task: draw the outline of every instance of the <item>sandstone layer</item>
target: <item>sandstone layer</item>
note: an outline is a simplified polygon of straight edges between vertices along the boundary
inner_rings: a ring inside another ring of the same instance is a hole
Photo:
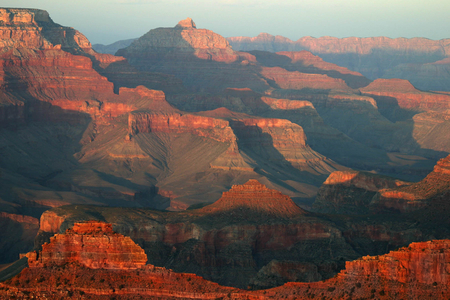
[[[296,205],[290,198],[255,181],[250,181],[245,184],[235,186],[215,203],[200,209],[174,213],[161,212],[149,210],[119,209],[76,206],[58,209],[44,213],[41,219],[41,230],[36,243],[41,244],[47,237],[71,227],[72,222],[82,219],[89,220],[95,215],[112,223],[115,231],[130,237],[146,251],[150,264],[172,269],[178,272],[193,272],[205,278],[222,284],[240,287],[247,287],[253,277],[258,276],[258,285],[263,284],[263,275],[257,275],[260,269],[274,260],[279,261],[284,268],[276,282],[268,280],[266,286],[287,282],[290,271],[303,273],[297,278],[330,278],[343,266],[341,258],[352,259],[358,256],[345,241],[341,231],[331,223],[312,216]],[[59,223],[52,220],[60,218],[64,219],[59,228],[47,225]]]
[[[336,171],[331,174],[319,189],[318,194],[313,205],[313,210],[324,213],[357,214],[361,213],[365,214],[369,213],[370,205],[373,198],[377,192],[383,189],[392,188],[409,185],[410,183],[391,178],[365,172],[351,171]]]
[[[376,208],[381,210],[386,209],[404,212],[420,209],[433,203],[433,198],[439,197],[441,195],[446,195],[450,189],[450,155],[438,161],[432,172],[419,182],[406,186],[390,189],[381,189],[372,202],[372,205]]]
[[[62,265],[76,263],[91,269],[138,269],[143,267],[147,261],[147,257],[143,249],[134,243],[130,238],[114,232],[111,224],[93,221],[83,223],[76,223],[63,234],[58,234],[50,238],[50,242],[42,245],[42,249],[38,252],[31,252],[27,254],[29,266],[33,268],[40,268],[45,266]]]
[[[173,28],[158,28],[151,30],[124,49],[117,51],[116,55],[125,57],[131,64],[142,71],[157,72],[174,75],[183,80],[184,85],[197,92],[221,90],[228,87],[246,87],[264,89],[268,85],[251,71],[250,61],[255,59],[250,55],[239,53],[233,50],[225,38],[207,29],[197,29],[194,22],[189,18],[182,21]]]
[[[218,285],[191,274],[178,274],[162,268],[150,266],[137,270],[92,270],[76,264],[68,264],[58,268],[43,267],[25,269],[17,277],[0,284],[0,296],[5,297],[20,297],[25,295],[39,298],[44,296],[48,299],[59,299],[63,297],[82,297],[86,299],[106,299],[112,296],[119,299],[132,299],[136,297],[151,297],[155,299],[247,299],[258,300],[287,298],[298,299],[310,299],[319,296],[323,299],[349,299],[358,298],[401,299],[405,296],[409,299],[446,299],[450,296],[448,263],[449,259],[449,240],[434,240],[429,242],[413,243],[408,247],[393,251],[383,256],[369,257],[346,263],[346,269],[334,278],[325,281],[312,283],[288,283],[280,287],[258,291],[247,291]]]
[[[270,189],[260,183],[256,180],[249,180],[248,182],[242,185],[234,185],[229,192],[224,192],[221,198],[214,203],[206,207],[201,209],[202,213],[224,212],[239,209],[249,209],[255,212],[262,212],[269,215],[274,215],[281,218],[286,218],[295,217],[305,213],[307,213],[299,207],[287,196],[278,191]]]
[[[395,109],[396,106],[400,108],[419,111],[434,110],[445,110],[450,108],[450,99],[449,95],[428,92],[418,91],[408,80],[394,79],[377,79],[367,86],[360,89],[361,93],[374,97],[377,101],[379,107],[385,107],[390,106],[389,109]]]

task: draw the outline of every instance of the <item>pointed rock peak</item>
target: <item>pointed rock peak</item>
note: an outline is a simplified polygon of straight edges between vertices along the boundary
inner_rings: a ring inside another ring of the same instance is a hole
[[[195,23],[191,18],[187,18],[187,19],[180,21],[176,26],[176,28],[196,28],[196,24]]]
[[[244,184],[243,186],[249,189],[267,189],[267,187],[259,182],[259,181],[255,179],[251,179],[245,183]]]
[[[295,217],[307,213],[295,204],[290,197],[276,190],[268,188],[257,180],[251,179],[243,185],[233,185],[229,191],[223,193],[222,197],[214,203],[201,209],[205,213],[213,213],[231,211],[242,209],[253,211],[255,213],[262,213],[268,216],[287,218]]]

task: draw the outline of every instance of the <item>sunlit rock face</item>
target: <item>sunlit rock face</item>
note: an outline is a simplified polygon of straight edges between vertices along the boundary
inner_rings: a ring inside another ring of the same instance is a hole
[[[255,58],[250,55],[234,51],[225,38],[207,29],[198,29],[190,18],[182,21],[173,28],[159,28],[153,29],[135,41],[128,47],[117,51],[116,55],[125,57],[132,65],[142,71],[159,72],[173,75],[181,79],[188,88],[195,91],[220,91],[229,87],[245,88],[244,87],[266,90],[268,84],[256,75],[250,61]]]
[[[378,191],[389,188],[394,188],[411,184],[407,182],[402,181],[392,178],[366,172],[352,171],[336,171],[331,174],[319,189],[318,194],[313,205],[313,209],[318,212],[327,213],[354,214],[369,214],[371,201]]]
[[[51,238],[49,243],[42,245],[42,250],[38,252],[31,252],[27,254],[30,267],[36,268],[51,265],[63,265],[71,263],[77,263],[88,268],[99,269],[135,269],[143,267],[147,261],[147,257],[143,249],[133,242],[130,238],[114,232],[111,224],[101,222],[91,221],[83,223],[75,223],[73,227],[69,229],[63,234],[57,234]]]
[[[392,210],[400,212],[406,212],[423,208],[433,203],[434,198],[445,197],[446,193],[450,190],[450,156],[448,156],[438,161],[432,172],[419,182],[403,187],[383,189],[374,197],[371,204],[375,210]]]

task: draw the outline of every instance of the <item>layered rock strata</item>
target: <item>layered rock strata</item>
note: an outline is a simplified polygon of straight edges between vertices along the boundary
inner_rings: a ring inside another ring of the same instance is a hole
[[[374,198],[371,204],[374,209],[383,210],[392,210],[400,212],[406,212],[422,208],[430,204],[433,198],[444,194],[450,190],[450,156],[448,156],[438,161],[432,172],[419,182],[406,186],[393,189],[382,189]]]
[[[118,270],[90,269],[77,265],[67,265],[56,269],[47,267],[25,269],[15,278],[0,284],[0,296],[7,298],[18,297],[25,295],[40,298],[44,296],[48,299],[59,299],[63,297],[82,297],[86,299],[102,299],[113,296],[122,299],[131,299],[135,297],[149,297],[161,299],[245,299],[262,300],[286,298],[299,299],[313,299],[319,296],[324,299],[351,299],[356,298],[401,299],[405,296],[409,299],[447,299],[450,295],[448,270],[450,245],[449,240],[435,240],[428,242],[414,243],[409,246],[382,256],[366,257],[346,263],[346,269],[333,278],[322,282],[304,283],[291,282],[276,288],[257,291],[247,291],[218,285],[191,274],[178,274],[165,269],[151,266],[137,270]],[[271,268],[276,268],[276,262],[273,262]]]
[[[206,207],[201,209],[201,212],[206,213],[223,212],[246,208],[254,212],[262,212],[284,218],[295,217],[307,213],[295,204],[290,197],[287,196],[276,190],[270,189],[256,180],[253,179],[242,185],[233,185],[230,191],[224,192],[221,198],[214,203]]]
[[[234,51],[225,38],[209,30],[196,28],[195,24],[190,18],[182,21],[173,28],[157,28],[150,31],[135,41],[128,47],[117,51],[116,55],[125,57],[131,65],[142,71],[158,72],[173,75],[183,80],[183,84],[196,92],[211,91],[217,92],[228,87],[237,87],[242,88],[246,87],[255,88],[259,90],[267,88],[268,84],[253,72],[252,62],[255,58],[246,52],[242,54]]]
[[[370,203],[377,192],[383,189],[400,187],[411,184],[400,180],[366,172],[352,171],[336,171],[331,174],[319,189],[318,194],[313,205],[313,210],[324,213],[331,213],[350,214],[369,213]]]
[[[424,92],[416,89],[409,81],[400,79],[377,79],[367,86],[359,90],[364,94],[375,98],[380,107],[385,107],[390,106],[391,109],[397,107],[405,109],[421,111],[434,110],[444,110],[450,108],[450,95],[428,92]]]
[[[65,234],[57,234],[51,238],[49,243],[44,244],[39,252],[31,252],[27,254],[29,267],[38,268],[50,265],[63,265],[71,263],[76,263],[91,269],[138,269],[143,267],[147,261],[147,257],[143,249],[141,248],[129,238],[114,232],[111,224],[94,221],[82,223],[75,223],[73,227],[66,230]]]
[[[118,214],[114,208],[88,208],[89,212],[81,206],[57,209],[57,214],[66,220],[60,225],[59,232],[70,226],[74,220],[90,218],[91,213],[102,216],[108,222],[113,222],[114,230],[130,237],[145,249],[151,264],[172,269],[178,272],[193,272],[205,278],[222,284],[246,288],[251,278],[255,277],[260,269],[275,259],[287,268],[285,273],[280,273],[278,283],[287,281],[288,269],[292,268],[293,272],[302,272],[297,278],[317,278],[317,273],[323,278],[332,277],[343,265],[340,257],[355,258],[359,256],[346,243],[341,231],[329,222],[321,220],[312,216],[299,207],[288,197],[275,190],[269,189],[256,181],[252,180],[243,185],[236,185],[219,200],[215,203],[200,209],[174,213],[127,209]],[[40,220],[43,225],[57,223],[50,220],[55,217],[49,212],[45,212]],[[41,244],[50,233],[41,230],[36,243]],[[284,264],[285,259],[293,263]],[[320,249],[313,252],[309,249]]]
[[[347,38],[323,37],[318,38],[310,37],[303,37],[296,41],[279,36],[274,36],[266,33],[262,33],[255,37],[231,37],[227,39],[236,51],[249,51],[254,50],[274,52],[307,50],[327,61],[360,73],[370,79],[385,78],[400,78],[411,81],[414,85],[422,90],[448,90],[449,82],[448,71],[449,39],[433,40],[422,38],[399,38],[375,37],[363,38],[351,37]]]

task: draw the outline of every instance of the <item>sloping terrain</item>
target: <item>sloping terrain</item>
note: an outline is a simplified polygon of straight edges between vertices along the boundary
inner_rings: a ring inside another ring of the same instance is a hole
[[[372,80],[379,78],[398,78],[409,80],[415,86],[422,90],[449,91],[449,75],[449,39],[435,40],[430,40],[426,38],[398,38],[376,37],[360,38],[356,37],[338,38],[325,36],[317,38],[307,36],[295,41],[290,40],[281,36],[273,36],[266,33],[262,33],[255,37],[231,37],[227,39],[232,47],[238,51],[250,51],[255,50],[273,52],[307,50],[327,61],[360,73]]]

